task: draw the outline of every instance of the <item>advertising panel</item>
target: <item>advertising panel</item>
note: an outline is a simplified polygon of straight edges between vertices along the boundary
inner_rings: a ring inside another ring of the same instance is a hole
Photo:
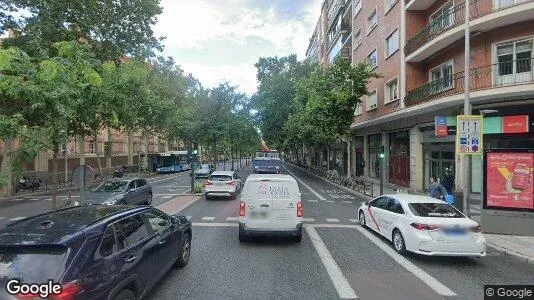
[[[486,160],[486,207],[518,209],[534,209],[534,198],[533,179],[534,153],[524,152],[488,152]]]

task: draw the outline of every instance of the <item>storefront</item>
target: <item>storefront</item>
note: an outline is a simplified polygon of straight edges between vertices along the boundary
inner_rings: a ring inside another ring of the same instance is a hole
[[[355,138],[354,143],[355,158],[353,163],[354,163],[355,176],[364,176],[365,161],[364,160],[364,136],[360,136]]]
[[[380,165],[379,154],[380,148],[382,144],[382,135],[380,134],[368,135],[368,157],[367,161],[369,162],[367,165],[369,169],[369,177],[379,179],[380,177]]]
[[[398,132],[389,133],[389,183],[398,185],[408,187],[410,182],[410,168],[409,161],[410,163],[409,142],[409,131],[400,131]]]
[[[347,176],[347,159],[348,155],[347,150],[347,143],[343,142],[338,142],[333,145],[330,151],[330,170],[336,170],[340,175]]]
[[[426,190],[430,182],[431,177],[438,181],[440,183],[450,192],[455,191],[455,184],[454,180],[455,170],[455,135],[449,135],[445,137],[436,137],[433,126],[422,128],[423,158],[424,156],[423,188]]]
[[[533,106],[513,107],[501,108],[492,115],[484,117],[484,155],[474,156],[472,160],[472,174],[471,181],[472,193],[481,193],[483,209],[481,216],[482,225],[486,232],[522,235],[534,235],[534,194],[533,190],[534,178],[533,170],[534,166],[534,130],[533,125],[534,115],[526,115],[520,113],[533,111]]]

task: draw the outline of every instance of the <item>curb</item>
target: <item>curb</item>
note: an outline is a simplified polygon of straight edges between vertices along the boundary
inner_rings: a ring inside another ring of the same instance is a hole
[[[365,199],[370,200],[374,199],[374,198],[368,195],[363,194],[346,187],[330,181],[320,176],[310,172],[308,170],[298,166],[291,164],[293,166],[307,172],[309,174],[315,176],[315,177],[333,185],[337,187],[355,195],[361,197]]]
[[[519,252],[515,251],[509,249],[490,242],[487,242],[487,246],[488,246],[497,250],[505,255],[515,256],[516,257],[526,261],[527,263],[534,264],[534,257],[531,257],[523,254]]]

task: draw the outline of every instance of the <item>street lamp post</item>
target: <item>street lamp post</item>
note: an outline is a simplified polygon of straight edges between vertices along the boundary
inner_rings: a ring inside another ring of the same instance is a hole
[[[470,27],[470,1],[465,1],[465,32],[464,67],[464,115],[468,116],[471,115],[470,96]],[[470,155],[463,155],[463,159],[462,164],[464,172],[464,177],[463,184],[464,182],[463,193],[463,211],[466,216],[470,217],[469,200],[469,196],[471,188],[470,180],[471,170],[471,159]]]

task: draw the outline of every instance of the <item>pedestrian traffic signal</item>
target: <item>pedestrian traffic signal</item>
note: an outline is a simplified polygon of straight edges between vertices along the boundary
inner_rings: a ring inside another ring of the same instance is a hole
[[[381,146],[380,149],[379,154],[379,158],[381,159],[385,158],[385,153],[384,146]]]
[[[192,152],[193,155],[197,155],[198,151],[199,150],[194,149],[196,150],[193,150],[193,154]]]

